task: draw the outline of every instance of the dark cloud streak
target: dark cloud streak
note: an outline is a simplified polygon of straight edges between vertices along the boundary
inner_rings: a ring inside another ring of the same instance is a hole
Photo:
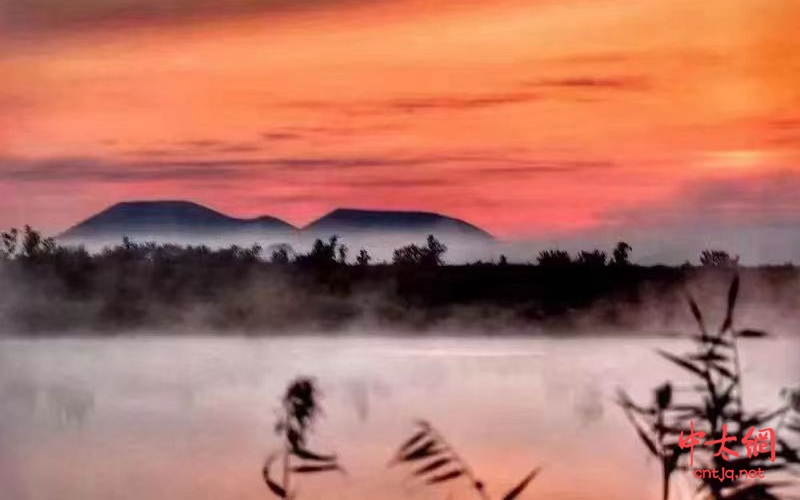
[[[387,102],[387,107],[409,113],[432,110],[468,110],[524,103],[540,99],[538,94],[526,92],[485,94],[455,96],[449,97],[445,96],[401,99],[392,100]]]
[[[301,2],[290,0],[81,0],[0,0],[0,32],[8,35],[55,34],[130,27],[149,26],[156,24],[173,24],[258,14],[279,14],[318,9],[338,5],[354,4],[353,0],[305,0]]]
[[[603,77],[581,76],[577,77],[546,79],[520,82],[516,87],[505,91],[478,93],[425,95],[417,97],[398,97],[381,100],[371,100],[343,102],[323,101],[295,101],[284,103],[285,107],[318,111],[330,110],[348,115],[377,115],[398,113],[411,114],[427,112],[466,111],[481,110],[499,107],[528,104],[534,102],[560,98],[556,91],[572,90],[576,92],[639,91],[650,90],[651,84],[646,78],[638,76],[614,77]]]
[[[452,184],[455,177],[451,167],[458,166],[458,176],[465,177],[472,175],[484,176],[555,175],[613,169],[614,163],[601,161],[565,160],[538,160],[501,154],[473,153],[454,153],[396,157],[345,156],[333,157],[260,157],[172,159],[156,155],[153,160],[117,160],[89,157],[60,157],[40,159],[12,158],[0,158],[0,179],[17,183],[92,182],[119,183],[149,181],[201,181],[275,177],[281,179],[297,174],[308,175],[302,182],[309,185],[339,182],[331,174],[353,174],[362,176],[349,178],[346,184],[356,187],[432,187]],[[413,167],[425,167],[426,177],[408,177]],[[375,169],[384,170],[382,176],[375,176]],[[404,169],[400,177],[394,169]]]
[[[637,76],[615,77],[604,77],[583,76],[579,77],[573,77],[550,79],[544,79],[532,82],[526,82],[524,85],[539,88],[558,88],[563,89],[588,90],[642,91],[650,88],[650,83],[646,78]]]
[[[527,103],[539,100],[541,96],[537,93],[526,91],[511,91],[507,92],[463,94],[446,94],[415,97],[401,97],[382,100],[342,102],[320,101],[296,101],[287,103],[286,106],[291,108],[315,110],[330,110],[340,112],[349,115],[380,115],[388,113],[396,113],[411,114],[421,112],[454,111],[463,111],[478,110],[496,107]]]

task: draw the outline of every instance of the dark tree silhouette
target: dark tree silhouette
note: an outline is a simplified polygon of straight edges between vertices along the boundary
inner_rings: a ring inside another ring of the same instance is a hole
[[[356,263],[360,266],[368,266],[372,258],[366,249],[362,248],[359,253],[356,259]]]
[[[271,251],[270,262],[278,265],[288,265],[291,261],[290,253],[292,250],[289,245],[282,244],[277,246]]]
[[[0,237],[3,247],[0,251],[0,257],[6,259],[11,259],[16,255],[18,244],[18,230],[15,228],[11,228],[10,230],[0,233]]]
[[[590,251],[580,251],[575,261],[577,264],[589,267],[604,267],[607,262],[607,256],[605,252],[598,250],[594,250]]]
[[[24,233],[22,239],[22,250],[21,257],[28,259],[34,259],[52,254],[56,251],[56,244],[53,238],[45,238],[37,231],[26,225],[24,229]]]
[[[572,259],[568,252],[558,249],[551,249],[549,250],[544,250],[539,253],[537,260],[538,265],[544,267],[565,267],[572,264]]]
[[[619,241],[615,247],[612,253],[612,264],[620,266],[625,266],[630,265],[629,254],[632,250],[632,247],[627,243],[623,241]]]
[[[729,253],[723,250],[716,250],[713,249],[709,250],[704,250],[700,256],[700,264],[707,267],[721,267],[726,268],[737,267],[739,263],[739,256],[732,257]]]
[[[447,250],[447,247],[432,235],[428,235],[425,246],[420,246],[413,244],[395,250],[393,254],[393,264],[401,266],[411,266],[434,267],[444,264],[442,257]]]
[[[309,254],[302,254],[297,256],[296,261],[300,264],[306,264],[322,268],[333,267],[333,265],[338,263],[337,258],[341,256],[339,237],[333,234],[326,242],[321,239],[316,239]],[[344,254],[346,257],[346,248]]]
[[[338,262],[341,264],[346,264],[347,262],[347,258],[348,252],[349,250],[347,246],[343,244],[340,244],[337,250],[338,258]]]

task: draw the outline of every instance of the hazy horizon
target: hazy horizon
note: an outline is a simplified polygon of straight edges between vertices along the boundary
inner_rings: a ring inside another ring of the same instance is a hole
[[[451,247],[445,261],[456,264],[480,260],[487,261],[498,260],[502,254],[513,262],[525,263],[534,261],[541,250],[557,248],[574,253],[584,250],[598,249],[609,253],[618,242],[624,241],[632,245],[631,261],[644,265],[698,263],[701,252],[708,249],[728,251],[732,256],[738,256],[743,265],[778,265],[800,262],[800,225],[780,225],[725,227],[703,225],[699,216],[696,220],[697,227],[672,226],[649,228],[603,226],[584,232],[556,232],[535,237],[491,235],[495,240],[485,242],[443,231],[436,235]],[[148,241],[184,244],[205,244],[216,247],[233,244],[248,246],[256,243],[264,247],[279,244],[291,244],[297,252],[308,250],[316,237],[325,238],[336,234],[354,250],[365,247],[379,260],[390,260],[393,249],[411,243],[420,243],[428,233],[438,231],[385,230],[310,230],[307,226],[338,210],[352,207],[337,207],[312,218],[307,225],[294,226],[290,234],[277,229],[243,231],[235,236],[220,233],[211,228],[205,233],[195,228],[191,234],[182,234],[174,227],[164,231],[120,231],[119,235],[109,238],[73,238],[65,241],[71,244],[83,244],[95,250],[120,244],[123,234],[138,242]],[[115,205],[114,204],[88,215],[48,235],[56,237],[63,236],[64,232]],[[226,216],[246,220],[267,216],[276,217],[270,213],[259,213],[250,218],[222,211],[213,206],[201,205]],[[121,200],[120,203],[139,201],[194,201],[188,198],[181,200]],[[450,217],[448,212],[437,212],[441,216]],[[471,220],[457,219],[471,225]],[[290,223],[276,216],[280,222]],[[397,210],[404,213],[415,210]]]

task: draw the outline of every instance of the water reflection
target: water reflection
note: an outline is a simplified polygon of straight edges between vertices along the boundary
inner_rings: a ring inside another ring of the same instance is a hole
[[[83,424],[94,408],[94,394],[91,392],[80,387],[72,386],[62,383],[56,383],[47,388],[46,393],[47,403],[58,423],[79,425]]]
[[[323,394],[324,414],[312,437],[320,449],[336,449],[349,472],[348,477],[309,478],[300,485],[301,499],[414,499],[471,498],[469,492],[449,484],[434,492],[384,465],[417,417],[424,417],[441,427],[497,493],[509,490],[535,463],[546,468],[523,498],[640,500],[659,497],[658,464],[652,462],[612,400],[618,387],[624,387],[635,397],[647,398],[650,388],[668,378],[680,380],[682,373],[659,360],[652,349],[666,346],[663,339],[511,338],[507,339],[387,338],[369,337],[250,339],[191,338],[17,340],[0,340],[0,478],[4,500],[105,499],[193,500],[264,499],[266,494],[259,472],[267,451],[276,445],[272,429],[277,402],[287,382],[300,373],[316,376]],[[800,344],[792,340],[750,342],[743,348],[749,403],[767,407],[775,405],[780,388],[800,381]]]

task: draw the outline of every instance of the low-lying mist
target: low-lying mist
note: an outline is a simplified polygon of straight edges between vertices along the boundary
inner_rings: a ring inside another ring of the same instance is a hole
[[[391,251],[391,261],[378,259],[357,240],[314,240],[307,249],[287,245],[218,247],[130,242],[90,252],[83,248],[61,246],[31,230],[7,239],[0,267],[0,320],[3,333],[113,333],[122,331],[227,332],[258,334],[318,331],[432,331],[460,333],[523,333],[648,331],[661,334],[683,329],[691,320],[686,303],[689,292],[713,311],[721,307],[726,284],[737,272],[743,279],[740,319],[767,327],[774,332],[791,332],[798,308],[798,269],[793,266],[744,267],[724,252],[704,254],[704,266],[637,266],[629,260],[630,247],[620,243],[609,256],[603,251],[584,251],[575,256],[559,250],[542,251],[534,263],[513,263],[504,257],[458,265],[449,264],[460,245],[446,245],[431,235],[424,243],[399,244]]]

